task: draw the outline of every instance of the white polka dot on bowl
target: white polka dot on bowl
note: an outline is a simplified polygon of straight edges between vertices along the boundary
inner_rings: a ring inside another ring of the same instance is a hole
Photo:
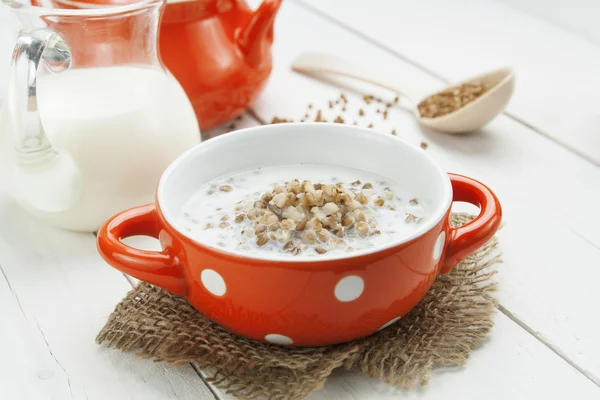
[[[438,237],[434,246],[433,253],[433,260],[437,262],[439,259],[442,253],[445,243],[446,234],[443,230]]]
[[[211,293],[216,296],[223,296],[226,292],[226,285],[224,279],[215,271],[211,269],[206,269],[201,272],[201,279],[202,283],[207,290]]]
[[[362,278],[358,276],[354,275],[350,275],[343,278],[339,280],[335,287],[334,294],[337,299],[342,302],[349,302],[355,300],[360,297],[364,289],[364,282]]]
[[[400,317],[396,317],[385,324],[378,329],[378,331],[382,330],[388,327],[396,322],[402,318]]]
[[[279,334],[268,334],[265,336],[265,340],[269,342],[274,344],[285,345],[289,345],[293,344],[293,340],[290,338],[286,336]]]

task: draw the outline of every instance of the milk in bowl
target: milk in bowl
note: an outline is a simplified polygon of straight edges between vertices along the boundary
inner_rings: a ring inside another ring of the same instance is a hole
[[[428,208],[417,189],[396,182],[376,174],[357,169],[327,165],[289,165],[274,167],[258,167],[221,176],[202,185],[183,205],[178,215],[177,223],[187,235],[201,243],[226,251],[264,258],[288,258],[296,260],[306,257],[329,257],[354,255],[379,248],[401,240],[418,230],[429,217]]]

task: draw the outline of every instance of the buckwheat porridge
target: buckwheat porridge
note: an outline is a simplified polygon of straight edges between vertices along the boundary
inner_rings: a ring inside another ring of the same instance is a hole
[[[220,177],[200,187],[184,205],[177,221],[193,239],[211,246],[261,256],[272,254],[295,256],[319,256],[355,252],[399,240],[413,233],[427,217],[427,207],[417,195],[380,176],[357,169],[324,165],[296,165],[254,169]]]

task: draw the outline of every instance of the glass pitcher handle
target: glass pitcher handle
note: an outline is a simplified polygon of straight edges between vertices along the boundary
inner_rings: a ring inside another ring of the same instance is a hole
[[[71,53],[67,45],[57,33],[49,29],[42,28],[29,31],[21,31],[17,40],[12,56],[8,86],[7,105],[13,125],[13,141],[15,150],[20,156],[27,157],[28,155],[53,152],[49,141],[44,131],[39,115],[37,100],[37,77],[40,60],[44,60],[51,71],[56,73],[61,72],[69,68],[71,63]]]

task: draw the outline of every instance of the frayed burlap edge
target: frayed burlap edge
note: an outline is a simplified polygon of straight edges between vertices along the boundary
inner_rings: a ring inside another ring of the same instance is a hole
[[[501,261],[495,238],[455,267],[450,273],[439,276],[425,297],[410,313],[391,326],[369,337],[340,345],[311,348],[292,348],[269,345],[246,339],[223,329],[198,312],[184,299],[142,282],[120,302],[95,340],[100,344],[125,351],[136,351],[139,356],[176,365],[192,363],[202,370],[213,371],[209,381],[219,388],[239,398],[301,399],[323,386],[327,378],[335,368],[341,367],[364,374],[393,385],[409,388],[416,384],[426,386],[436,366],[453,366],[465,364],[471,352],[481,344],[493,326],[492,317],[496,303],[492,295],[497,287],[491,278],[495,273],[494,265]],[[462,225],[473,217],[464,214],[452,214],[453,225]]]

